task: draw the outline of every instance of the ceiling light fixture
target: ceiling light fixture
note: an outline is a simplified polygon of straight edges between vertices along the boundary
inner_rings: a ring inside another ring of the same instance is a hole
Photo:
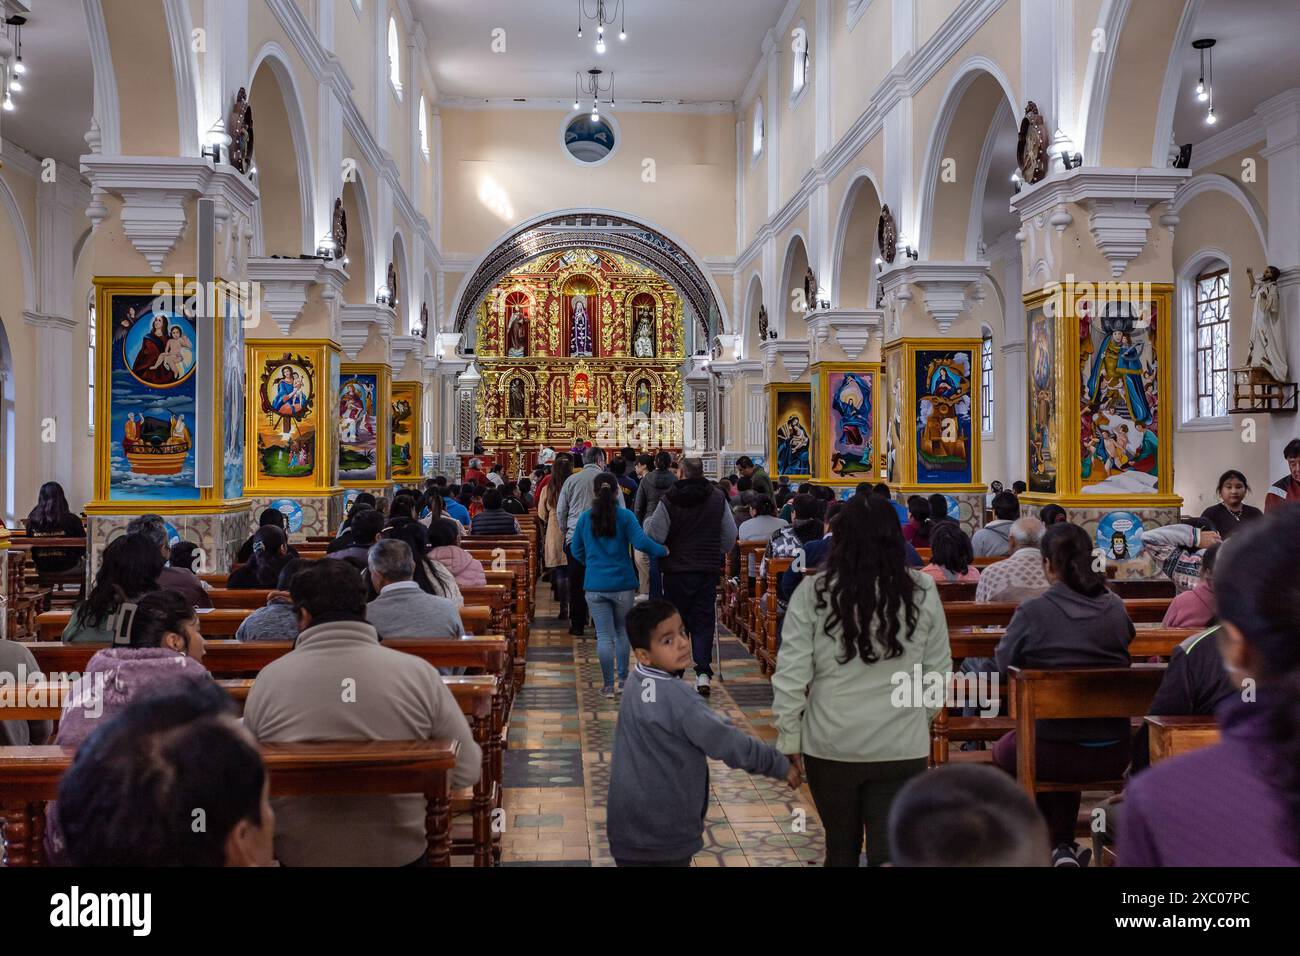
[[[1197,50],[1200,56],[1200,68],[1198,81],[1195,88],[1195,94],[1198,102],[1208,102],[1209,106],[1205,121],[1207,125],[1213,125],[1217,123],[1217,118],[1214,107],[1213,57],[1212,50],[1217,41],[1212,38],[1202,38],[1192,42],[1193,48]]]
[[[588,77],[585,81],[580,73],[575,72],[575,90],[574,107],[575,111],[581,108],[579,103],[582,98],[591,97],[592,105],[590,116],[593,122],[601,122],[599,107],[601,93],[609,93],[607,104],[611,109],[615,107],[613,96],[614,76],[612,72],[608,74],[608,86],[602,84],[601,78],[605,75],[603,70],[596,68],[592,68],[587,71]]]
[[[598,55],[604,55],[607,49],[605,38],[605,25],[620,21],[619,39],[624,42],[627,38],[626,29],[626,0],[595,0],[595,12],[588,12],[589,0],[578,0],[578,37],[583,38],[583,20],[593,20],[597,26],[597,40],[594,48]]]

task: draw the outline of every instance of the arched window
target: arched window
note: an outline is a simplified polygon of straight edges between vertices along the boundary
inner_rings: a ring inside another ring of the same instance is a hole
[[[94,436],[96,416],[95,394],[96,376],[96,308],[93,292],[91,296],[88,307],[88,434]]]
[[[752,120],[753,131],[752,150],[752,158],[757,160],[762,153],[764,145],[764,109],[763,102],[760,98],[755,105]]]
[[[1228,408],[1229,335],[1230,313],[1230,280],[1228,268],[1217,263],[1197,276],[1195,282],[1195,320],[1193,345],[1195,358],[1195,407],[1197,416],[1204,418],[1227,416]]]
[[[400,100],[402,95],[400,41],[395,18],[390,16],[388,27],[388,48],[389,80],[395,94]]]
[[[420,145],[424,159],[429,161],[430,153],[428,127],[427,110],[425,97],[421,95],[419,103],[419,114],[418,119],[419,137]]]
[[[981,346],[981,378],[980,399],[982,430],[983,434],[991,434],[994,430],[994,424],[993,339],[992,332],[987,327],[982,329]]]
[[[807,86],[810,58],[810,40],[806,22],[801,20],[791,33],[792,67],[791,104],[793,106]]]

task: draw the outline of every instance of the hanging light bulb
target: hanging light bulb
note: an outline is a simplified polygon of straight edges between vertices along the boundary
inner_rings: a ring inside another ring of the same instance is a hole
[[[22,83],[16,75],[10,82],[10,88],[15,92],[22,92],[24,88]]]
[[[1203,78],[1201,78],[1196,87],[1196,93],[1198,101],[1204,102],[1209,99],[1209,95],[1206,89]]]
[[[9,90],[5,90],[3,102],[3,110],[10,112],[15,109]]]
[[[604,54],[606,51],[606,47],[605,42],[602,35],[598,40],[596,44],[596,52],[599,54]]]
[[[575,111],[580,109],[580,105],[579,101],[575,100],[573,106],[573,108]]]
[[[14,74],[18,76],[26,75],[27,69],[20,55],[14,64],[13,69]]]
[[[1215,125],[1218,120],[1213,106],[1211,106],[1208,111],[1205,121],[1207,125]]]
[[[621,30],[619,34],[619,38],[622,42],[626,40],[626,32]]]

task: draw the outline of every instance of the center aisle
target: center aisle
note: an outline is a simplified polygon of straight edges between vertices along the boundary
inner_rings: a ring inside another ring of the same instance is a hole
[[[537,615],[531,627],[526,682],[513,707],[504,762],[505,831],[502,836],[503,865],[614,866],[605,831],[605,806],[619,700],[599,697],[601,677],[595,651],[594,628],[589,624],[586,639],[570,636],[567,621],[558,620],[548,584],[538,581]],[[710,802],[702,851],[694,857],[694,866],[796,866],[821,864],[824,834],[806,786],[792,792],[784,782],[757,777],[710,760]],[[740,728],[770,743],[777,737],[771,714],[772,686],[739,640],[723,631],[721,643],[723,681],[714,680],[710,706]]]

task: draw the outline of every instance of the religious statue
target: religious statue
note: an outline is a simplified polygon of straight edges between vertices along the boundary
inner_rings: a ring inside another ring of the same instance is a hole
[[[587,300],[585,294],[579,293],[573,297],[573,306],[571,344],[570,354],[574,356],[589,357],[593,356],[590,322],[587,311]]]
[[[640,358],[653,358],[655,354],[653,327],[653,307],[646,305],[638,305],[635,310],[636,316],[633,351],[634,356]]]
[[[513,305],[506,334],[507,356],[512,357],[524,357],[527,353],[528,323],[519,306]]]
[[[513,418],[522,418],[525,414],[525,403],[524,386],[521,379],[516,378],[511,381],[509,388],[508,417]]]
[[[1251,269],[1247,269],[1253,306],[1250,343],[1246,363],[1247,367],[1265,372],[1278,382],[1286,381],[1288,367],[1281,313],[1281,302],[1277,286],[1281,274],[1275,266],[1268,266],[1257,281]]]
[[[253,118],[246,89],[241,86],[231,110],[227,127],[231,141],[228,151],[229,163],[243,174],[247,175],[252,167],[254,139]]]
[[[635,390],[636,408],[637,414],[646,418],[650,417],[652,413],[651,398],[649,386],[644,378],[637,385]]]
[[[808,266],[804,280],[804,291],[805,311],[810,312],[816,310],[818,306],[817,295],[817,284],[814,271]]]
[[[760,305],[758,316],[759,334],[760,341],[764,341],[768,339],[769,335],[769,323],[768,314],[765,305]]]
[[[1047,175],[1049,138],[1045,122],[1034,101],[1028,101],[1019,131],[1017,154],[1021,176],[1027,185],[1037,184]]]

